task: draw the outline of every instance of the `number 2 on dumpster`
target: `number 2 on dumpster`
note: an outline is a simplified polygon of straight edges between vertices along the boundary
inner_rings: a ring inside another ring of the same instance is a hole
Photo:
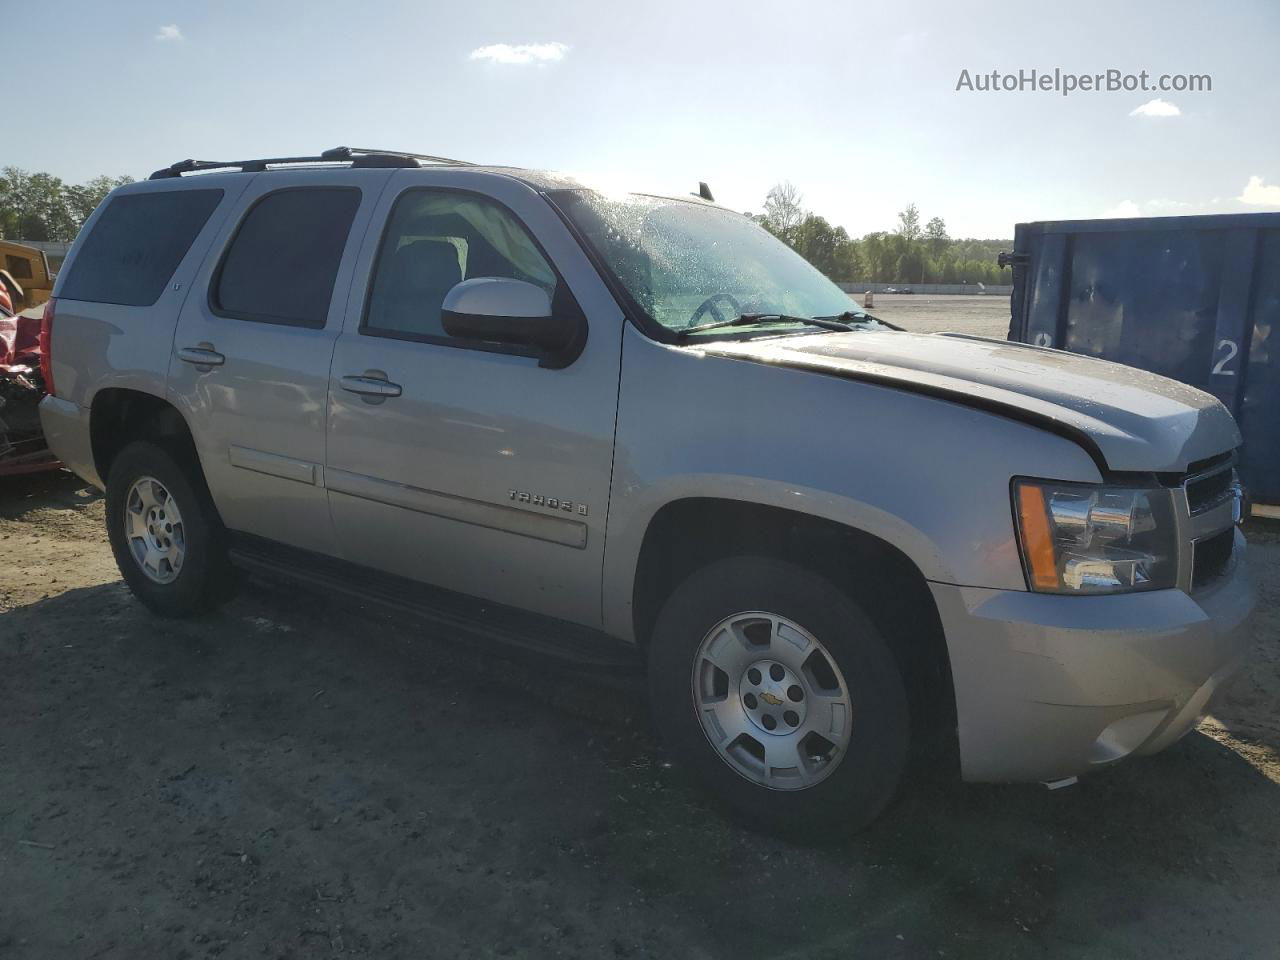
[[[1226,367],[1236,357],[1239,348],[1237,343],[1229,339],[1220,339],[1217,344],[1216,349],[1224,352],[1218,360],[1211,371],[1214,375],[1236,376],[1236,371]]]

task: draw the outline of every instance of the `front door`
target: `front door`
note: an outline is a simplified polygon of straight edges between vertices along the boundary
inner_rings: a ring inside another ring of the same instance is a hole
[[[374,220],[387,226],[367,239],[352,288],[367,295],[353,296],[335,351],[330,388],[326,483],[338,546],[345,558],[395,574],[591,626],[600,624],[600,584],[613,447],[623,315],[572,237],[544,199],[524,183],[480,175],[417,170],[395,173]],[[441,327],[441,301],[453,284],[476,277],[507,277],[539,284],[551,294],[553,306],[590,324],[584,351],[564,369],[548,369],[530,351],[453,339]]]
[[[335,553],[323,481],[327,388],[334,343],[341,327],[351,272],[363,233],[390,171],[276,171],[257,173],[240,200],[241,215],[226,224],[197,276],[180,314],[170,364],[169,395],[190,423],[208,484],[223,521],[229,527],[328,555]]]

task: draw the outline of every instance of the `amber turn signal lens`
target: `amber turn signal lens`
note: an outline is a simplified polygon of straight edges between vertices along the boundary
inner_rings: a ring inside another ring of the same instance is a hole
[[[1032,587],[1041,590],[1056,590],[1060,587],[1052,535],[1043,489],[1037,485],[1022,483],[1017,486],[1017,497],[1020,527],[1024,552]]]

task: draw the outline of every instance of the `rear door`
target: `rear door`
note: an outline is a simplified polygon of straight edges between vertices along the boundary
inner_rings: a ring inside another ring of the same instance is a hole
[[[617,399],[623,315],[576,242],[547,202],[530,187],[514,179],[454,171],[415,170],[397,173],[387,190],[357,267],[353,293],[332,369],[326,477],[335,532],[344,557],[369,567],[593,627],[600,623],[600,587]],[[555,309],[586,322],[590,331],[581,354],[564,369],[547,369],[531,351],[450,338],[441,327],[440,307],[445,293],[461,280],[487,276],[520,279],[545,287]],[[369,393],[369,380],[386,381],[388,394]]]
[[[330,362],[344,312],[352,267],[371,212],[391,171],[278,171],[256,174],[197,275],[180,315],[169,370],[168,391],[191,427],[211,493],[227,527],[330,555],[335,552],[323,483],[326,405]]]

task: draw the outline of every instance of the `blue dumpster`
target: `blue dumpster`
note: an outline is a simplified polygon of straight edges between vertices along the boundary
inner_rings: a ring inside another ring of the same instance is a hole
[[[1024,223],[1016,225],[1013,254],[1002,254],[1001,262],[1014,268],[1009,339],[1048,346],[1128,364],[1186,382],[1216,395],[1236,416],[1245,439],[1239,472],[1255,501],[1272,504],[1280,502],[1280,213]]]

